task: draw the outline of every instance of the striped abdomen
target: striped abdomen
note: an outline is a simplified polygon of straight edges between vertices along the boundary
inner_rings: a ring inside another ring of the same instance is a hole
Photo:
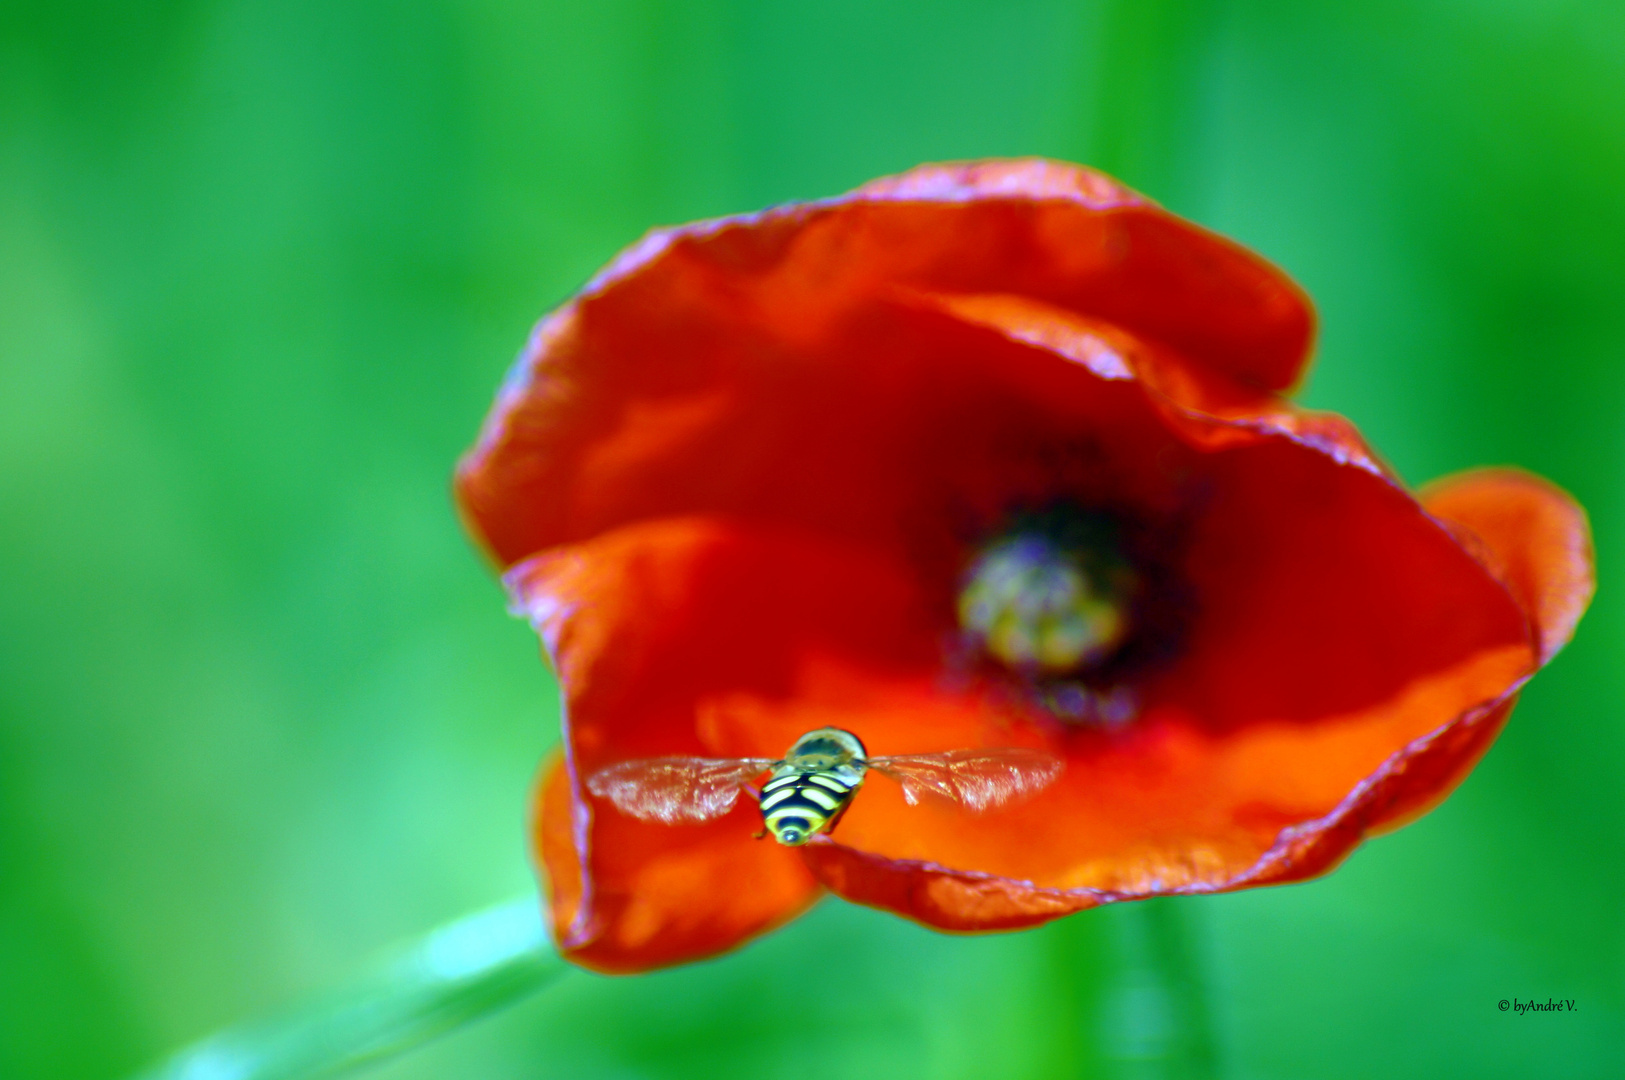
[[[763,787],[760,805],[766,826],[780,844],[795,846],[804,844],[814,835],[829,828],[849,802],[864,778],[862,770],[851,764],[831,769],[805,771],[789,767],[781,767]]]

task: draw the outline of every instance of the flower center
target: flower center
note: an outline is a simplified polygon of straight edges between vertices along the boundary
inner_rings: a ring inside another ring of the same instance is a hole
[[[1109,546],[1067,543],[1036,529],[1011,533],[986,548],[971,568],[958,599],[959,625],[992,657],[1013,669],[1047,675],[1073,671],[1101,660],[1123,641],[1129,629],[1127,610],[1135,576]]]

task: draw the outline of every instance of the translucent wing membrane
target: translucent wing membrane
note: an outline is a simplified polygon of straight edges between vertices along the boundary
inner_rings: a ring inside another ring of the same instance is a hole
[[[956,750],[943,753],[872,758],[867,761],[868,767],[900,782],[907,802],[914,806],[922,795],[949,799],[973,811],[982,811],[1033,795],[1051,783],[1061,772],[1062,760],[1044,751],[1022,748],[1003,748],[979,750]]]
[[[592,794],[609,799],[620,811],[638,819],[665,823],[700,822],[721,816],[734,807],[743,785],[759,774],[780,764],[772,759],[708,759],[693,757],[667,757],[627,761],[607,767],[587,777],[587,787]]]

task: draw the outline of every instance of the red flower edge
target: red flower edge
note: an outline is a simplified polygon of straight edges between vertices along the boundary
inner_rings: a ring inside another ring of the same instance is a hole
[[[1365,836],[1411,819],[1444,797],[1495,738],[1524,680],[1566,640],[1591,593],[1585,516],[1560,490],[1518,472],[1486,470],[1439,483],[1412,499],[1340,418],[1302,412],[1274,394],[1297,378],[1313,324],[1305,297],[1268,264],[1086,171],[1037,161],[925,168],[831,201],[651,234],[540,327],[458,481],[469,525],[509,572],[515,602],[539,627],[567,693],[566,757],[539,790],[535,845],[550,882],[555,933],[567,956],[606,971],[631,971],[713,954],[795,915],[824,888],[949,930],[1011,929],[1112,900],[1299,880],[1328,871]],[[963,519],[989,528],[1000,504],[1037,493],[1108,501],[1193,533],[1178,569],[1202,602],[1179,660],[1144,681],[1142,716],[1124,732],[1067,729],[943,661],[944,600],[963,568],[963,548],[937,541]],[[833,838],[797,851],[747,840],[760,826],[751,806],[704,826],[649,826],[595,804],[580,780],[606,763],[649,754],[776,755],[801,731],[830,721],[861,730],[874,753],[1027,742],[1061,749],[1071,767],[1056,793],[983,822],[907,806],[879,784],[868,785]],[[1029,443],[1078,449],[1082,429],[1115,481],[1105,489],[1035,459],[1021,433],[1037,428]],[[1197,483],[1167,483],[1147,461],[1185,470]]]

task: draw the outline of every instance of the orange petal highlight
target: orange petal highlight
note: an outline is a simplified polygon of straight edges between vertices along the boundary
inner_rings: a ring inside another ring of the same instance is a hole
[[[830,890],[850,901],[883,908],[938,929],[963,932],[1017,929],[1106,903],[1156,896],[1220,892],[1311,879],[1333,870],[1364,838],[1399,827],[1437,805],[1479,760],[1506,722],[1517,696],[1510,693],[1474,709],[1395,752],[1324,816],[1282,828],[1273,843],[1244,862],[1227,864],[1222,850],[1212,845],[1142,859],[1138,876],[1119,880],[1115,889],[1088,885],[1060,886],[996,874],[956,869],[927,859],[889,858],[848,844],[842,839],[809,845],[802,850],[810,868]]]
[[[769,841],[752,841],[760,820],[749,800],[717,822],[688,826],[651,824],[624,817],[606,804],[590,807],[582,800],[572,805],[570,775],[562,762],[553,764],[539,787],[532,844],[548,883],[553,934],[559,950],[572,961],[605,973],[633,972],[690,961],[729,950],[803,912],[820,894],[816,881],[793,852]]]
[[[1419,492],[1419,499],[1431,514],[1465,532],[1480,543],[1472,546],[1512,592],[1538,632],[1543,664],[1569,641],[1595,590],[1594,555],[1588,519],[1582,507],[1561,488],[1535,475],[1513,468],[1484,468],[1463,472],[1431,482]]]

